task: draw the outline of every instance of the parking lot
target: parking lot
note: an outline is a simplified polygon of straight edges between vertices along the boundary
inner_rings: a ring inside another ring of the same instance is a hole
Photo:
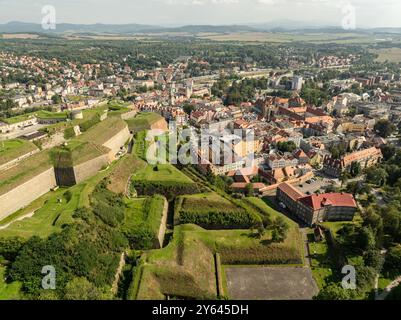
[[[309,181],[310,183],[305,182],[305,183],[295,186],[299,189],[305,194],[309,194],[308,193],[312,194],[318,191],[323,192],[324,192],[327,187],[332,185],[336,183],[334,181],[327,178],[322,178],[318,177],[315,181]]]

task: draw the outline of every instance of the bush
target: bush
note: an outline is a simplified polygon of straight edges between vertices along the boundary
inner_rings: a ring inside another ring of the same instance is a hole
[[[147,196],[151,196],[155,194],[159,194],[164,196],[170,201],[181,195],[188,195],[200,193],[199,187],[195,184],[189,183],[184,184],[164,182],[154,182],[138,181],[133,182],[133,188],[137,191],[138,195]]]
[[[89,130],[90,128],[94,126],[100,122],[100,118],[99,116],[95,116],[95,117],[80,124],[80,128],[81,132],[85,132]]]
[[[64,137],[66,140],[74,138],[76,136],[75,133],[74,129],[72,126],[71,128],[67,128],[64,132]]]
[[[126,231],[125,235],[129,242],[131,249],[140,250],[148,250],[153,248],[154,240],[154,235],[152,231],[146,223],[144,223],[140,225],[129,231]]]
[[[230,212],[216,211],[203,212],[185,211],[180,211],[179,222],[182,224],[195,224],[207,229],[247,229],[252,227],[256,225],[259,221],[255,215],[251,213],[243,211]]]
[[[0,255],[4,258],[9,261],[14,261],[18,254],[24,244],[24,240],[22,238],[14,237],[12,238],[0,238]]]

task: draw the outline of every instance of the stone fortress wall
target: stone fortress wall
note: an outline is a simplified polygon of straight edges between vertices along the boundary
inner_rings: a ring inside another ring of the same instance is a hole
[[[122,130],[114,136],[109,140],[104,143],[103,146],[108,148],[111,150],[109,154],[110,160],[111,161],[115,160],[115,156],[131,137],[130,130],[129,132],[128,126],[125,126],[123,130]]]
[[[35,200],[48,192],[58,184],[56,182],[54,168],[50,168],[28,181],[22,184],[10,191],[0,196],[0,220],[1,220],[28,205]]]
[[[75,166],[73,169],[76,184],[78,184],[87,179],[97,174],[101,169],[109,164],[109,156],[106,154],[88,161],[79,165]]]
[[[0,171],[9,169],[10,168],[16,165],[23,160],[41,151],[38,149],[32,151],[17,158],[2,165],[0,165]]]
[[[32,202],[45,194],[58,185],[63,185],[70,186],[81,182],[90,177],[95,175],[105,166],[116,159],[116,155],[120,149],[132,137],[127,126],[103,145],[111,150],[109,153],[80,164],[71,168],[64,168],[61,170],[53,167],[38,175],[27,182],[22,184],[10,191],[0,196],[0,221],[10,215],[30,204]]]

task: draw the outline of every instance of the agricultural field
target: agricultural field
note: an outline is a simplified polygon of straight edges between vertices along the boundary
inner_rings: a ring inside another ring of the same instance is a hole
[[[20,139],[10,140],[0,141],[0,165],[4,164],[17,158],[27,154],[33,151],[38,150],[36,146],[32,143],[28,141]]]
[[[127,120],[128,125],[130,130],[136,132],[138,132],[152,129],[152,125],[161,120],[165,119],[160,115],[156,113],[146,112],[141,112],[137,114],[137,116],[133,119]]]
[[[322,43],[336,43],[341,44],[350,43],[348,44],[355,43],[365,44],[375,42],[375,36],[356,33],[309,33],[301,34],[303,33],[257,32],[242,32],[244,33],[213,34],[209,33],[199,34],[197,36],[202,39],[206,39],[216,41],[223,41],[228,42],[232,41],[247,42],[258,42],[281,43],[299,42]]]
[[[386,62],[386,61],[394,63],[400,63],[401,61],[401,48],[387,48],[385,49],[379,49],[371,50],[371,52],[378,55],[377,61],[380,62]]]

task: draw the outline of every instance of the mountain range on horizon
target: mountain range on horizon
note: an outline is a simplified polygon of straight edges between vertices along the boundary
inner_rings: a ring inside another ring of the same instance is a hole
[[[401,28],[370,28],[372,29],[362,28],[350,31],[343,29],[339,26],[312,24],[300,21],[285,20],[262,23],[237,24],[225,25],[201,25],[163,26],[139,24],[105,24],[101,23],[91,24],[84,24],[62,23],[57,24],[55,30],[44,30],[40,24],[36,23],[13,21],[4,24],[0,24],[0,33],[52,33],[56,34],[71,33],[88,33],[111,34],[130,34],[163,33],[163,32],[176,33],[183,32],[192,34],[203,33],[225,33],[248,32],[265,32],[308,31],[337,32],[362,32],[385,33],[401,33]]]

